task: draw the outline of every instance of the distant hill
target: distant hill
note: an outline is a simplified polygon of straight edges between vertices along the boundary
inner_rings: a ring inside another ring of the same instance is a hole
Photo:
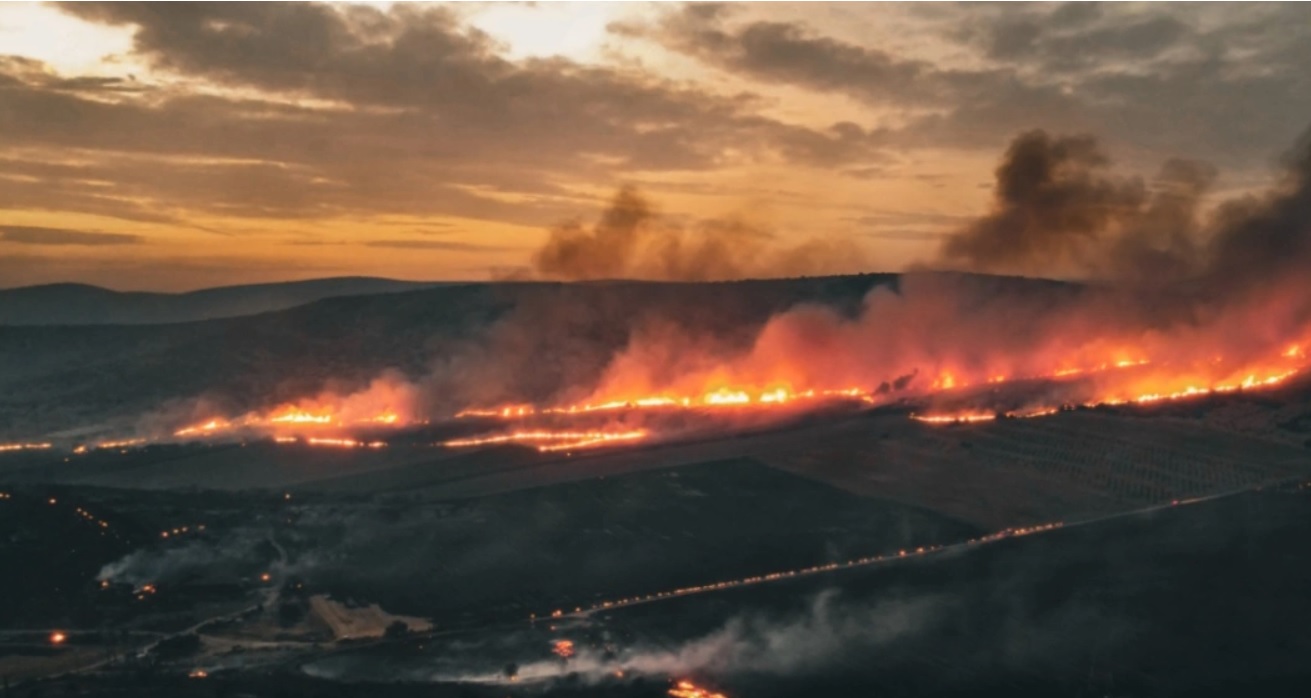
[[[437,283],[399,281],[373,277],[338,277],[304,281],[218,287],[183,293],[122,292],[84,284],[62,283],[0,290],[0,325],[95,325],[160,324],[242,316],[284,309],[331,297],[366,295],[423,289],[441,285]]]

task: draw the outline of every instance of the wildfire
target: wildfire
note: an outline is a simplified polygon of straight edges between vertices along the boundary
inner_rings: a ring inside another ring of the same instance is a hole
[[[448,448],[464,448],[509,443],[522,443],[535,446],[539,452],[548,452],[570,450],[645,439],[648,435],[647,430],[640,430],[626,431],[551,431],[547,430],[527,431],[518,431],[485,437],[449,440],[438,445]]]
[[[725,694],[716,692],[696,686],[695,684],[687,680],[680,680],[668,691],[668,695],[674,698],[726,698]]]
[[[386,442],[380,441],[371,441],[367,442],[346,438],[320,438],[312,437],[305,440],[305,443],[312,446],[322,446],[342,448],[363,448],[378,449],[387,447]]]
[[[838,389],[813,389],[802,391],[794,391],[784,387],[757,389],[720,387],[697,395],[672,396],[668,395],[654,395],[562,406],[542,407],[521,404],[492,408],[470,408],[456,414],[456,418],[495,418],[510,419],[544,415],[575,415],[599,412],[627,410],[695,409],[770,407],[801,401],[823,401],[852,400],[875,402],[869,391],[854,387]]]
[[[1211,395],[1270,388],[1282,384],[1303,371],[1299,368],[1257,369],[1240,377],[1214,382],[1194,381],[1187,377],[1176,377],[1167,372],[1159,372],[1142,378],[1122,380],[1122,386],[1105,392],[1102,396],[1078,402],[1031,407],[1023,410],[1006,412],[1001,415],[1010,418],[1035,418],[1053,415],[1068,407],[1090,407],[1156,403],[1189,399]],[[910,416],[919,421],[937,424],[963,423],[991,421],[999,414],[966,410],[960,412]],[[1149,361],[1121,361],[1097,367],[1097,371],[1147,366]],[[1282,353],[1285,358],[1294,357],[1295,353],[1291,349]],[[1062,371],[1052,375],[1070,375],[1069,371]]]
[[[215,433],[232,429],[233,425],[225,419],[212,419],[202,424],[184,428],[176,431],[174,435],[179,437],[200,436],[210,435]]]
[[[1056,414],[1062,410],[1058,407],[1041,407],[1022,411],[1014,412],[1009,412],[1005,415],[1010,418],[1023,419],[1036,418],[1048,416]]]
[[[53,631],[49,637],[50,644],[61,645],[67,640],[67,635],[61,631]]]
[[[571,658],[575,652],[574,643],[569,640],[565,639],[554,642],[552,648],[552,652],[558,656],[565,659]]]
[[[1302,366],[1247,370],[1237,378],[1221,380],[1190,378],[1218,372],[1223,357],[1214,357],[1201,370],[1152,360],[1129,348],[1112,351],[1106,360],[1052,362],[1061,367],[1044,374],[981,373],[976,382],[953,370],[941,370],[920,392],[910,391],[909,396],[927,396],[935,392],[958,391],[981,385],[995,390],[1008,383],[1042,380],[1070,383],[1072,396],[1084,391],[1089,397],[1049,404],[1039,404],[1011,411],[979,409],[911,414],[911,418],[929,424],[963,424],[988,422],[1001,418],[1030,419],[1050,416],[1070,408],[1133,403],[1142,404],[1275,386],[1298,374]],[[769,410],[783,406],[843,400],[874,404],[884,401],[879,395],[886,390],[857,388],[796,390],[779,386],[758,389],[720,386],[699,394],[680,395],[668,393],[544,407],[522,404],[464,410],[456,416],[516,420],[544,416],[570,416],[621,410]],[[508,443],[524,443],[545,452],[644,440],[652,435],[647,430],[622,432],[567,430],[520,430],[494,435],[447,441],[439,445],[454,449]],[[1302,356],[1299,344],[1284,351],[1280,359],[1296,359]]]
[[[791,415],[826,405],[874,405],[898,402],[930,402],[937,392],[961,398],[957,409],[925,408],[910,417],[926,424],[963,424],[989,422],[1001,418],[1042,418],[1070,408],[1152,403],[1277,386],[1305,369],[1311,336],[1294,336],[1295,342],[1272,344],[1266,361],[1242,361],[1218,351],[1190,351],[1149,338],[1142,347],[1108,341],[1064,342],[1058,355],[1040,345],[1015,355],[952,357],[949,351],[920,365],[910,358],[888,368],[863,353],[848,357],[840,372],[828,372],[823,361],[797,364],[792,346],[773,347],[758,363],[725,364],[703,374],[678,376],[666,385],[620,371],[604,380],[587,400],[571,404],[512,404],[464,409],[454,417],[524,422],[519,428],[437,443],[451,449],[516,443],[551,452],[636,444],[663,433],[658,421],[639,428],[589,425],[586,415],[641,411],[662,414],[712,412],[730,415]],[[263,437],[276,443],[349,449],[386,447],[385,441],[360,438],[368,430],[391,429],[426,423],[414,415],[414,388],[394,379],[378,379],[366,389],[346,396],[326,393],[237,416],[213,416],[173,431],[173,438]],[[987,403],[1012,388],[1023,392],[1032,381],[1060,384],[1059,398],[1008,411]],[[122,449],[147,443],[142,438],[79,446],[74,453],[97,449]],[[52,447],[47,443],[0,444],[0,452]],[[840,387],[811,387],[811,380],[831,380]]]
[[[1183,399],[1217,393],[1224,393],[1272,387],[1284,382],[1298,373],[1296,368],[1262,376],[1255,374],[1249,374],[1240,380],[1215,384],[1209,386],[1187,385],[1180,389],[1169,392],[1150,392],[1122,399],[1113,398],[1105,400],[1101,404],[1146,403]]]
[[[911,415],[911,418],[917,421],[925,422],[934,424],[953,423],[969,423],[989,421],[995,420],[998,416],[994,413],[986,413],[966,412],[955,414]]]
[[[253,411],[240,416],[211,416],[195,424],[184,426],[173,431],[174,438],[213,438],[238,433],[250,433],[289,438],[288,430],[314,430],[321,434],[326,430],[332,430],[333,435],[351,427],[370,428],[395,428],[411,424],[416,390],[407,382],[397,376],[382,376],[360,391],[347,394],[328,392],[275,406],[270,409]]]
[[[47,442],[33,443],[23,443],[0,443],[0,452],[10,452],[30,450],[46,450],[52,448],[52,444]]]
[[[145,445],[148,441],[144,438],[130,438],[132,439],[113,440],[97,442],[91,448],[98,450],[121,450]],[[80,451],[76,449],[74,451],[84,453],[87,449],[83,446]]]
[[[316,414],[294,409],[290,409],[274,415],[268,418],[268,421],[273,424],[330,424],[334,421],[332,416],[328,414]]]

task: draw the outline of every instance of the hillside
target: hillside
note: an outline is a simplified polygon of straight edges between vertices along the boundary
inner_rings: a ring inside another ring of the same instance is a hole
[[[414,291],[325,299],[294,308],[252,316],[163,325],[0,327],[0,424],[6,437],[27,438],[114,419],[135,419],[174,400],[204,397],[235,412],[311,395],[336,380],[339,389],[354,390],[391,368],[422,384],[437,411],[511,399],[548,400],[567,388],[584,389],[594,384],[609,359],[638,331],[672,331],[727,346],[746,346],[769,317],[796,304],[817,303],[854,317],[867,293],[877,285],[897,286],[897,274],[704,283],[612,282],[576,283],[486,283],[444,286]],[[979,293],[1041,293],[1058,300],[1078,293],[1078,287],[1043,281],[989,277],[960,277]]]
[[[219,287],[181,293],[122,292],[89,285],[67,283],[0,289],[0,325],[98,325],[171,323],[240,316],[285,309],[329,297],[364,295],[430,288],[439,284],[366,277],[339,277],[303,281]]]

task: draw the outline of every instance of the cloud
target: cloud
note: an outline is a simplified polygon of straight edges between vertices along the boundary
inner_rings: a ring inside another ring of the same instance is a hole
[[[1018,81],[1012,69],[984,67],[963,69],[945,67],[931,62],[824,36],[803,22],[756,21],[729,28],[722,23],[723,13],[708,13],[690,8],[667,16],[657,27],[621,26],[616,29],[622,33],[652,38],[677,51],[692,55],[714,66],[763,81],[780,82],[816,91],[838,91],[877,107],[917,113],[927,109],[959,109],[966,103],[1005,99],[1029,102],[1060,97],[1052,88]]]
[[[372,240],[364,242],[365,246],[384,248],[424,250],[455,251],[466,251],[470,252],[493,251],[507,249],[501,246],[454,241],[432,240],[411,240],[397,239],[395,240]]]
[[[1158,150],[1204,149],[1208,159],[1224,159],[1250,167],[1299,132],[1311,107],[1311,79],[1302,68],[1311,57],[1304,33],[1311,9],[1293,6],[1267,6],[1251,12],[1236,6],[1128,8],[1049,4],[1008,7],[982,5],[851,9],[839,19],[844,25],[887,24],[922,37],[919,54],[888,41],[858,41],[822,32],[811,20],[691,7],[672,11],[653,24],[625,24],[614,27],[620,35],[651,39],[667,48],[762,85],[781,83],[825,94],[841,93],[874,109],[866,129],[894,148],[928,147],[991,148],[1013,131],[1037,126],[1084,131]]]
[[[89,21],[124,27],[134,33],[134,55],[154,68],[149,79],[63,76],[34,59],[0,60],[0,130],[6,133],[0,207],[88,213],[141,221],[192,220],[198,215],[263,219],[316,219],[354,215],[452,216],[534,227],[569,217],[592,201],[577,186],[616,181],[628,172],[689,172],[777,159],[819,166],[867,162],[882,145],[858,129],[802,127],[760,115],[760,99],[748,94],[727,95],[630,67],[585,65],[558,58],[511,61],[501,56],[502,46],[445,8],[402,5],[388,10],[315,4],[207,5],[178,9],[140,4],[71,4],[61,9]]]
[[[1055,133],[1091,133],[1134,167],[1179,152],[1246,177],[1298,131],[1311,108],[1311,45],[1304,39],[1309,10],[1295,6],[1140,8],[1037,5],[1001,9],[990,6],[835,6],[803,11],[783,4],[669,6],[652,22],[613,25],[621,38],[641,37],[679,55],[655,60],[627,42],[587,63],[560,58],[511,59],[511,48],[469,24],[466,13],[433,5],[213,4],[179,7],[132,3],[60,5],[64,12],[132,35],[133,76],[64,74],[32,58],[0,57],[0,208],[103,216],[181,226],[260,231],[284,221],[451,218],[537,229],[596,209],[599,192],[633,181],[662,196],[716,182],[692,208],[741,206],[769,180],[769,203],[793,222],[813,212],[814,229],[832,232],[840,219],[868,211],[854,199],[887,197],[907,176],[907,163],[932,155],[952,177],[939,183],[945,198],[1016,132],[1041,127]],[[874,236],[919,237],[889,223]],[[769,178],[778,168],[796,168],[804,177]],[[889,245],[898,254],[913,254],[912,245]]]
[[[137,235],[95,232],[87,232],[67,229],[30,226],[0,226],[0,241],[23,244],[38,245],[72,245],[91,246],[137,244],[143,242],[143,238]]]

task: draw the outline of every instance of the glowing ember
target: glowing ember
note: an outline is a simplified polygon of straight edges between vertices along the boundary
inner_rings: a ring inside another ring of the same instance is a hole
[[[537,431],[518,431],[486,437],[450,440],[440,443],[445,448],[463,448],[510,443],[521,443],[533,445],[540,451],[545,452],[568,450],[592,447],[620,442],[629,442],[644,439],[649,433],[644,430],[637,430],[616,432],[596,431],[558,431],[541,430]]]
[[[515,405],[486,409],[466,409],[456,414],[456,418],[495,418],[510,419],[544,415],[575,415],[599,412],[631,410],[755,408],[770,408],[797,401],[823,401],[852,400],[875,402],[870,392],[859,388],[825,389],[795,392],[781,386],[759,390],[736,388],[719,388],[694,396],[682,396],[656,395],[581,404],[539,408],[531,405]]]
[[[996,420],[996,413],[969,413],[947,414],[921,415],[910,415],[913,420],[936,424],[949,423],[968,423],[989,421]]]
[[[706,405],[744,405],[753,403],[750,395],[744,391],[720,390],[704,396],[704,401]]]
[[[1044,407],[1015,412],[1008,412],[1006,416],[1012,418],[1023,419],[1043,417],[1057,414],[1062,409],[1054,407]]]
[[[293,409],[271,416],[268,421],[274,424],[331,424],[333,421],[333,416],[324,414],[315,414]]]
[[[32,450],[46,450],[52,448],[52,444],[44,442],[39,443],[0,443],[0,452],[6,452]]]
[[[234,426],[226,420],[220,419],[212,419],[202,424],[178,430],[174,435],[180,437],[210,435],[219,432],[229,430]]]
[[[1263,375],[1249,374],[1240,379],[1212,384],[1208,386],[1198,385],[1185,385],[1176,389],[1159,392],[1145,392],[1125,397],[1113,396],[1091,404],[1105,404],[1110,405],[1132,403],[1149,403],[1184,399],[1213,394],[1267,388],[1281,384],[1299,373],[1296,368]]]
[[[697,686],[690,681],[684,680],[679,680],[674,687],[669,689],[668,695],[674,698],[727,698],[723,693],[714,692]]]
[[[147,443],[146,439],[142,438],[134,438],[130,439],[98,442],[94,446],[95,449],[105,450],[122,449],[132,448],[143,445]]]
[[[573,656],[575,652],[574,643],[569,640],[558,640],[553,645],[552,649],[553,653],[562,658],[567,659]]]
[[[367,448],[376,449],[385,448],[387,444],[381,441],[374,441],[366,442],[345,438],[318,438],[312,437],[305,440],[305,443],[312,446],[322,446],[344,448]]]

